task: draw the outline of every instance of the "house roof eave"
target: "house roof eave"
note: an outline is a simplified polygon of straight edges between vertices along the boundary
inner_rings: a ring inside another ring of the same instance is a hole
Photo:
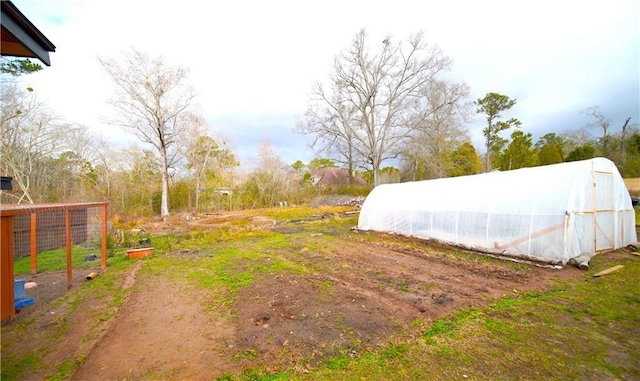
[[[51,66],[49,52],[55,52],[55,45],[29,21],[11,1],[2,0],[1,3],[1,16],[0,20],[1,24],[2,34],[1,54],[10,56],[31,58],[35,58],[39,60],[47,66]]]

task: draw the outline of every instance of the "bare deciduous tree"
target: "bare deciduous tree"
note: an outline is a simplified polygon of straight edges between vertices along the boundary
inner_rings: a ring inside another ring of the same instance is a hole
[[[438,73],[449,68],[451,62],[438,47],[425,44],[421,33],[410,36],[405,44],[393,42],[390,37],[384,39],[373,54],[367,44],[367,33],[362,29],[354,38],[351,47],[335,59],[333,72],[330,76],[331,93],[329,96],[321,84],[314,87],[310,110],[300,127],[303,132],[317,134],[318,139],[325,141],[326,145],[354,150],[362,162],[367,163],[373,171],[374,185],[379,184],[379,173],[382,162],[387,159],[397,157],[400,147],[400,142],[407,137],[407,113],[414,99],[421,97],[422,90],[433,81]]]
[[[601,128],[603,132],[602,138],[598,142],[599,147],[603,156],[611,159],[612,150],[610,149],[611,143],[608,131],[611,123],[610,119],[605,116],[602,112],[599,106],[593,106],[586,109],[585,112],[587,115],[593,117],[595,120],[588,125],[591,127]]]
[[[67,165],[71,166],[68,172],[73,177],[72,181],[68,181],[64,184],[59,184],[64,188],[68,187],[74,193],[72,197],[63,199],[76,202],[80,201],[84,202],[93,200],[97,197],[107,198],[107,193],[100,188],[102,184],[99,180],[96,168],[104,159],[105,152],[108,150],[107,143],[102,137],[95,134],[87,127],[83,125],[69,124],[65,124],[60,127],[64,132],[61,136],[60,145],[60,149],[64,151],[58,157],[57,161],[61,161]]]
[[[471,103],[468,99],[469,89],[467,85],[462,83],[450,83],[435,80],[424,88],[421,97],[414,100],[414,106],[408,124],[411,128],[409,138],[402,152],[403,159],[409,166],[412,180],[431,178],[438,178],[446,176],[448,171],[447,165],[449,155],[464,142],[469,140],[468,130],[465,126],[471,119],[472,112]]]
[[[50,159],[56,151],[57,143],[60,137],[59,130],[55,124],[52,112],[39,102],[32,89],[24,90],[20,89],[14,81],[3,81],[0,85],[0,130],[2,131],[0,143],[0,167],[3,173],[14,178],[17,203],[25,202],[36,203],[38,196],[33,194],[33,187],[46,184],[46,161]]]
[[[245,184],[246,192],[252,207],[261,206],[273,206],[276,202],[284,200],[278,198],[284,196],[289,168],[275,152],[269,142],[265,138],[260,144],[258,148],[258,158],[259,162],[255,170],[249,174],[248,178]]]
[[[312,103],[305,114],[305,119],[303,123],[298,124],[298,130],[304,133],[312,134],[316,137],[312,143],[312,147],[319,147],[318,151],[326,154],[337,162],[346,166],[349,173],[349,183],[353,184],[354,173],[361,149],[356,149],[356,129],[355,108],[340,101],[337,91],[333,93],[333,99],[329,99],[321,85],[316,83],[313,90]]]
[[[223,143],[219,144],[217,140],[212,137],[203,130],[193,129],[188,138],[186,144],[186,149],[187,169],[193,172],[195,203],[195,211],[200,211],[200,197],[201,193],[211,191],[210,187],[231,187],[233,180],[231,174],[234,167],[238,164],[231,150]]]
[[[161,216],[166,217],[169,213],[168,189],[169,185],[169,170],[177,144],[179,135],[184,127],[193,121],[194,115],[189,111],[194,96],[191,88],[185,84],[187,73],[186,68],[170,66],[161,58],[151,58],[139,51],[133,50],[125,55],[122,62],[107,58],[99,58],[100,63],[116,85],[116,94],[111,103],[118,112],[117,123],[132,130],[141,141],[152,145],[159,156],[162,189],[161,196]]]

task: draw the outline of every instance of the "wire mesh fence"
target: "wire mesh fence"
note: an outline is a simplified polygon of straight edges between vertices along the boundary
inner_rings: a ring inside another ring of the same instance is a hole
[[[0,205],[0,251],[1,275],[0,280],[1,288],[1,320],[14,316],[22,307],[14,303],[34,299],[30,298],[22,299],[20,295],[27,288],[13,276],[16,274],[22,274],[61,270],[66,269],[67,287],[71,287],[73,279],[73,269],[87,267],[82,264],[88,260],[92,262],[89,267],[100,267],[105,271],[107,260],[107,203],[86,203],[80,204],[14,205]],[[56,280],[56,284],[63,283]]]
[[[38,262],[51,262],[51,256],[57,257],[64,256],[69,244],[73,263],[79,262],[77,256],[88,257],[93,260],[100,259],[102,247],[107,241],[103,239],[103,235],[106,231],[106,204],[101,203],[85,204],[27,205],[2,205],[2,215],[12,217],[12,255],[15,262],[20,263],[22,258],[31,257],[31,269],[34,273],[34,266],[41,267]]]

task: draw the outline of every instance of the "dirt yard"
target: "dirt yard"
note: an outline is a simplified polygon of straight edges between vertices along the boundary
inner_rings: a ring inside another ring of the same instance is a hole
[[[10,325],[32,323],[31,327],[64,326],[64,338],[42,355],[44,360],[36,370],[19,378],[27,380],[41,380],[70,358],[80,359],[68,376],[73,380],[125,380],[152,379],[207,380],[262,365],[271,371],[293,366],[304,372],[329,356],[340,354],[351,356],[396,341],[412,340],[433,320],[462,307],[481,306],[503,296],[546,287],[556,279],[575,279],[584,272],[572,267],[557,270],[480,257],[474,254],[454,255],[447,249],[405,238],[350,231],[339,231],[305,234],[305,223],[280,227],[268,222],[264,228],[291,235],[289,247],[271,253],[260,260],[266,264],[274,258],[307,270],[302,272],[290,270],[256,273],[249,287],[242,287],[229,304],[217,299],[214,293],[150,269],[153,258],[138,260],[125,271],[113,287],[127,291],[124,302],[117,307],[107,298],[94,297],[60,304],[56,297],[73,295],[81,287],[90,287],[84,272],[76,271],[73,289],[58,289],[67,282],[65,272],[40,274],[33,279],[41,286],[26,292],[39,302],[25,309]],[[32,328],[26,332],[14,329],[3,331],[2,357],[11,356],[11,351],[26,351],[37,342],[52,339]],[[191,258],[194,264],[208,255],[206,250],[180,250],[156,255],[166,257]],[[146,226],[161,231],[166,225]]]

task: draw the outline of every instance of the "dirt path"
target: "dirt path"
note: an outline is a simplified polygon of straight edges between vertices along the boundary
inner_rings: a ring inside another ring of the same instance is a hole
[[[169,377],[182,380],[209,380],[214,377],[218,377],[231,368],[226,365],[231,362],[225,355],[227,342],[234,332],[233,326],[223,320],[213,321],[210,314],[205,314],[201,302],[204,295],[195,295],[188,288],[172,282],[162,275],[151,275],[140,271],[136,278],[132,294],[116,320],[95,349],[91,352],[82,366],[71,379],[82,380],[165,379]],[[125,281],[124,288],[131,284]]]

